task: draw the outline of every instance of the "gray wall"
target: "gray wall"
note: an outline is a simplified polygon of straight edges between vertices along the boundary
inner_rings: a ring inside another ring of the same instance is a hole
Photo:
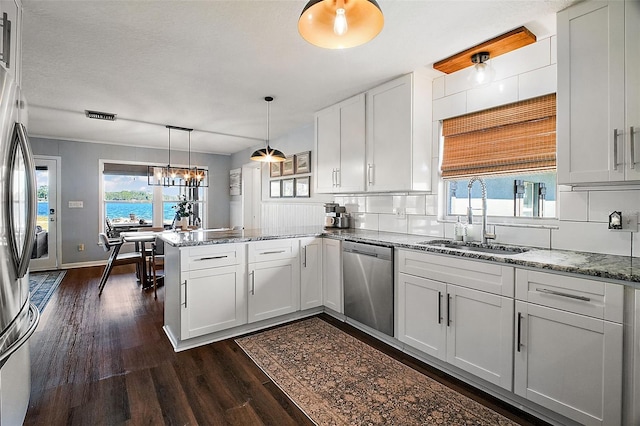
[[[34,155],[61,156],[61,180],[58,184],[61,201],[61,206],[58,217],[61,227],[62,252],[59,259],[62,265],[71,263],[100,261],[106,259],[106,254],[97,243],[100,224],[99,215],[100,198],[99,189],[99,160],[134,161],[164,164],[167,160],[167,151],[162,149],[153,149],[115,145],[35,138],[30,138]],[[229,173],[231,161],[231,156],[197,153],[197,165],[209,167],[208,208],[207,227],[229,227]],[[187,152],[172,151],[172,164],[188,164]],[[83,201],[84,205],[83,209],[68,209],[68,201]],[[81,252],[77,250],[78,244],[85,244],[85,251]]]

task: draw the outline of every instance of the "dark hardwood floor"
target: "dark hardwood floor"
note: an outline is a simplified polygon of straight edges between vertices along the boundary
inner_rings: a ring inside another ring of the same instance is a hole
[[[25,425],[160,425],[309,425],[313,424],[245,354],[231,339],[178,353],[174,352],[162,329],[164,289],[158,289],[158,299],[154,300],[152,291],[142,292],[136,284],[134,271],[125,267],[115,268],[105,287],[102,297],[98,299],[98,285],[102,267],[69,270],[61,285],[44,310],[38,330],[30,340],[32,363],[32,392]],[[323,315],[324,319],[397,359],[479,401],[521,424],[544,424],[535,419],[490,397],[479,393],[459,382],[333,318]]]

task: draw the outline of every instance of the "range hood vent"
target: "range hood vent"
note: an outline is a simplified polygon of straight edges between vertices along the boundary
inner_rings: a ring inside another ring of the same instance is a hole
[[[117,114],[102,112],[89,110],[85,110],[85,114],[87,118],[94,119],[110,121],[115,121]]]

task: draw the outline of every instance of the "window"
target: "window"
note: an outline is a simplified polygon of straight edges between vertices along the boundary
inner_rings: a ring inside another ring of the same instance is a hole
[[[445,120],[442,124],[443,143],[441,172],[446,184],[447,204],[446,214],[451,215],[466,215],[469,199],[468,181],[473,176],[483,177],[487,188],[487,214],[493,216],[514,216],[547,218],[556,216],[556,107],[555,94],[545,96]],[[471,189],[471,204],[474,209],[481,208],[481,185],[476,183]]]
[[[206,215],[206,206],[204,196],[204,188],[189,188],[176,186],[168,187],[148,185],[147,172],[147,164],[129,163],[111,163],[103,162],[102,191],[103,206],[101,222],[103,225],[107,217],[113,224],[120,224],[124,227],[140,225],[147,225],[155,227],[166,227],[171,226],[175,215],[174,205],[184,196],[193,201],[193,219],[198,218],[204,222]]]

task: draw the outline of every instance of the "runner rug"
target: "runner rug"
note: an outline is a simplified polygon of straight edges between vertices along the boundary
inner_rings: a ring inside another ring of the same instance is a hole
[[[312,421],[319,425],[362,425],[377,424],[400,425],[516,425],[511,421],[490,409],[399,362],[318,318],[313,318],[238,339],[237,343],[252,359]]]
[[[29,274],[30,294],[31,292],[30,298],[31,302],[38,307],[39,311],[42,312],[53,294],[60,284],[66,273],[66,271],[49,271],[45,272],[32,272]]]

